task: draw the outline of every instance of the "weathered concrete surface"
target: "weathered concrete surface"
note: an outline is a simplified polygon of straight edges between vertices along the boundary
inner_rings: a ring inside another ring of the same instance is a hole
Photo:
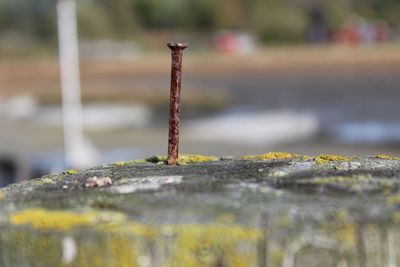
[[[95,266],[117,267],[132,266],[224,266],[325,266],[400,266],[400,159],[383,156],[366,158],[331,156],[306,157],[280,153],[270,153],[264,155],[237,159],[221,158],[185,157],[181,166],[166,166],[157,157],[150,160],[125,163],[121,162],[80,171],[69,170],[63,173],[12,185],[1,190],[0,213],[0,266],[12,267]],[[98,188],[85,188],[86,179],[94,176],[111,178],[114,185]]]

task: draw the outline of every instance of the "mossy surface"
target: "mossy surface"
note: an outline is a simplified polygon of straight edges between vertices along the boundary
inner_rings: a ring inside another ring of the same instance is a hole
[[[14,213],[9,216],[10,226],[4,227],[0,238],[0,242],[6,242],[7,247],[17,249],[6,256],[19,258],[15,262],[20,262],[20,257],[25,262],[34,262],[40,266],[45,267],[65,265],[65,261],[74,266],[84,267],[89,266],[106,267],[141,266],[140,262],[147,258],[147,262],[156,261],[144,252],[145,246],[167,238],[173,240],[173,245],[160,243],[170,250],[162,266],[175,266],[179,267],[192,266],[214,266],[219,263],[231,266],[255,266],[257,258],[256,253],[257,241],[262,238],[261,232],[258,228],[250,229],[234,223],[224,224],[219,220],[211,224],[149,225],[128,220],[125,215],[108,212],[92,211],[83,212],[61,211],[53,211],[42,209],[33,209]],[[73,242],[75,253],[67,259],[62,255],[66,253],[61,244],[66,233],[70,242]],[[237,247],[246,246],[253,249],[243,251]],[[51,253],[50,257],[45,257],[47,253]],[[33,250],[29,249],[34,246]]]
[[[332,155],[322,154],[320,155],[315,157],[314,160],[316,164],[324,164],[329,162],[346,161],[351,159],[348,157],[337,155]]]
[[[213,156],[208,156],[192,154],[180,154],[178,158],[178,164],[179,164],[183,165],[191,163],[201,163],[211,161],[216,161],[220,158]],[[154,156],[147,159],[146,160],[147,162],[156,163],[166,163],[167,161],[167,157],[165,156]]]
[[[168,266],[230,266],[234,267],[247,266],[256,266],[256,248],[257,240],[261,238],[261,232],[257,230],[251,230],[236,226],[228,225],[207,225],[200,227],[197,225],[190,225],[178,228],[175,233],[177,237],[174,243],[177,248],[172,255],[171,264]],[[247,250],[240,250],[237,246],[248,246],[253,249]]]
[[[153,160],[114,163],[79,171],[48,175],[42,178],[15,184],[0,190],[0,266],[36,267],[63,266],[85,267],[134,266],[178,267],[183,266],[291,266],[292,259],[303,266],[318,266],[317,258],[324,254],[329,266],[358,266],[372,261],[376,266],[387,266],[387,255],[375,248],[392,246],[390,251],[398,251],[400,242],[400,162],[394,158],[380,157],[347,157],[323,155],[308,157],[282,153],[267,153],[262,156],[249,156],[242,158],[223,158],[196,156],[187,156],[177,167],[164,164],[165,158],[157,157]],[[112,186],[96,188],[85,188],[85,181],[92,176],[112,178]],[[400,266],[400,259],[392,258],[392,262]]]
[[[125,216],[122,214],[114,212],[98,212],[90,211],[84,212],[54,211],[44,210],[46,209],[35,208],[37,209],[28,209],[12,214],[9,219],[10,223],[14,225],[29,225],[39,230],[58,230],[63,231],[75,228],[109,222],[116,222],[124,220]]]
[[[381,159],[392,159],[392,157],[388,155],[382,154],[378,154],[380,155],[376,155],[376,158]]]
[[[66,170],[65,173],[71,175],[77,174],[79,172],[77,170],[73,169],[68,169],[70,170]]]
[[[243,159],[256,160],[272,160],[285,159],[289,159],[297,157],[299,157],[299,156],[294,154],[283,152],[268,152],[268,153],[256,155],[249,155],[240,157]]]

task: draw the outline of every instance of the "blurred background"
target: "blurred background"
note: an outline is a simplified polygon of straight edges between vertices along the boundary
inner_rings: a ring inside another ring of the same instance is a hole
[[[181,152],[217,155],[238,155],[262,153],[269,151],[284,151],[303,154],[325,153],[351,155],[397,154],[400,146],[400,87],[400,4],[396,0],[204,0],[79,0],[76,8],[79,44],[84,145],[78,147],[75,154],[81,152],[87,165],[106,163],[166,154],[169,93],[170,52],[166,45],[167,41],[183,41],[191,44],[184,54],[182,95]],[[57,3],[75,0],[0,0],[0,186],[25,178],[30,178],[76,166],[65,160],[64,151],[62,100],[60,78]]]

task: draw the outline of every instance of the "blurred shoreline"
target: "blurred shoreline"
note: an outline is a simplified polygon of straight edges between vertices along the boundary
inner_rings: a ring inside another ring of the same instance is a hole
[[[400,140],[393,137],[400,136],[399,120],[400,46],[394,45],[355,48],[331,46],[291,47],[268,47],[247,55],[235,55],[186,50],[184,57],[184,64],[182,114],[181,152],[221,155],[237,155],[262,153],[268,151],[286,151],[301,154],[335,153],[349,155],[397,154],[400,146]],[[169,93],[170,51],[166,47],[163,51],[139,53],[126,59],[82,59],[81,63],[83,103],[90,119],[85,130],[85,134],[102,156],[98,163],[149,157],[153,154],[166,154]],[[60,116],[60,99],[58,63],[55,57],[3,59],[0,63],[0,107],[5,110],[0,116],[0,137],[4,141],[0,145],[0,160],[10,157],[35,165],[35,159],[42,159],[40,164],[51,164],[55,159],[62,160],[63,140],[61,128],[57,121]],[[240,142],[241,138],[251,140],[257,137],[258,142]],[[236,137],[234,139],[224,138],[223,134]],[[44,173],[37,172],[32,176],[39,176]],[[228,131],[222,128],[226,125],[230,127]],[[210,125],[216,125],[214,130]]]
[[[289,75],[308,74],[312,75],[329,74],[333,72],[347,76],[359,73],[372,72],[378,73],[393,72],[400,68],[400,44],[390,44],[368,47],[318,46],[269,47],[247,55],[236,55],[212,52],[190,51],[189,47],[184,56],[184,80],[191,77],[208,78],[220,77],[228,79],[231,75],[244,74],[250,78],[252,74]],[[137,101],[146,100],[146,92],[153,89],[162,90],[168,86],[168,79],[170,64],[169,52],[167,48],[163,51],[138,53],[134,56],[123,59],[92,59],[81,60],[81,70],[83,94],[84,101],[91,98],[100,98],[93,101],[101,100],[101,95],[106,94],[109,101],[130,101],[125,97],[114,99],[107,94],[115,92],[120,94],[132,90],[136,90]],[[59,102],[59,83],[58,60],[52,56],[45,57],[27,57],[5,58],[0,63],[0,97],[24,93],[35,92],[42,98],[54,98],[54,100],[46,99],[42,101]],[[195,88],[185,83],[185,87],[189,94],[203,88]],[[88,93],[92,90],[96,90],[96,94]],[[194,93],[193,97],[200,97],[199,94]],[[153,84],[147,81],[153,80]]]

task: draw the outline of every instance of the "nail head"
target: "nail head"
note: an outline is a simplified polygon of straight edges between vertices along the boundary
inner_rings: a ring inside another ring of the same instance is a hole
[[[167,46],[171,49],[184,49],[188,47],[188,44],[186,43],[168,42],[170,43],[167,43]]]

